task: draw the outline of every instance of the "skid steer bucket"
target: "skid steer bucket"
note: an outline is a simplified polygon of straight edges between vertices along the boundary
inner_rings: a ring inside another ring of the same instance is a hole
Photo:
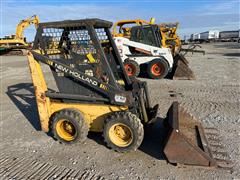
[[[182,55],[181,54],[177,54],[174,58],[174,63],[172,71],[170,75],[171,80],[172,79],[181,80],[194,80],[195,78],[195,76],[193,72],[189,67],[189,63],[186,58]]]
[[[174,102],[168,111],[168,115],[163,124],[167,127],[167,135],[164,148],[164,153],[166,157],[168,162],[175,164],[182,164],[189,165],[219,167],[227,168],[231,167],[231,161],[229,161],[224,158],[223,159],[215,158],[209,144],[205,134],[204,129],[200,123],[189,113],[183,108],[178,105],[178,102]]]

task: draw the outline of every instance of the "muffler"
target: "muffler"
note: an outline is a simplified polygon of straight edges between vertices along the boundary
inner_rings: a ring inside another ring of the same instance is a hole
[[[164,153],[168,162],[174,164],[179,164],[200,166],[217,167],[223,167],[227,168],[232,167],[231,164],[232,162],[227,160],[214,158],[214,157],[205,134],[204,129],[201,124],[197,121],[198,120],[183,108],[179,106],[178,102],[174,102],[171,106],[168,112],[167,117],[164,122],[164,125],[167,129],[166,142],[165,140]]]

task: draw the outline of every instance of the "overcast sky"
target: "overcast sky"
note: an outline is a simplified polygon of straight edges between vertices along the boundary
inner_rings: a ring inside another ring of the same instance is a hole
[[[179,33],[182,37],[185,35],[189,35],[192,33],[201,32],[213,29],[224,30],[236,30],[240,28],[239,21],[240,17],[239,13],[240,9],[240,0],[161,0],[163,1],[157,0],[144,1],[138,0],[130,0],[125,2],[119,0],[115,1],[109,0],[87,0],[76,1],[70,0],[1,0],[1,37],[15,33],[16,26],[21,19],[24,19],[35,14],[39,16],[41,22],[61,20],[72,19],[91,18],[96,17],[115,22],[115,21],[123,19],[132,19],[137,18],[149,20],[151,17],[155,17],[157,23],[164,22],[174,22],[179,21],[180,23]],[[28,40],[32,40],[35,34],[34,27],[25,30],[25,35]]]

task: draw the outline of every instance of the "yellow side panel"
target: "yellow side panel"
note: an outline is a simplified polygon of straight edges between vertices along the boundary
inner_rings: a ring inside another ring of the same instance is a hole
[[[38,110],[41,127],[43,131],[48,132],[49,130],[48,121],[49,123],[49,112],[50,102],[49,98],[45,96],[45,91],[47,91],[47,86],[43,76],[40,64],[34,59],[31,53],[28,54],[28,58],[30,73],[32,78],[33,84],[35,90],[35,94]]]
[[[85,120],[86,120],[90,127],[90,131],[93,131],[100,132],[103,130],[104,120],[108,114],[112,112],[119,111],[127,110],[128,108],[129,107],[121,106],[114,106],[99,104],[83,104],[67,103],[51,102],[50,109],[51,107],[51,114],[53,114],[53,113],[66,108],[71,108],[78,109],[83,115]]]

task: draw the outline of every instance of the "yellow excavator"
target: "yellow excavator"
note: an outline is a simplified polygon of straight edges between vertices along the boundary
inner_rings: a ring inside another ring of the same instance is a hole
[[[4,36],[6,37],[0,39],[0,54],[20,55],[24,54],[25,51],[24,50],[29,48],[29,44],[26,42],[26,38],[24,35],[24,30],[28,27],[33,24],[35,25],[35,28],[37,28],[39,23],[40,23],[39,17],[36,15],[34,15],[24,20],[21,20],[17,26],[16,29],[16,34],[8,36]]]
[[[171,50],[173,58],[174,58],[174,65],[172,71],[168,76],[172,79],[185,79],[190,80],[195,79],[195,76],[191,69],[190,69],[188,65],[189,63],[184,56],[180,54],[181,49],[182,51],[181,44],[181,40],[177,33],[177,29],[179,24],[178,22],[175,23],[163,23],[159,25],[158,26],[160,33],[161,38],[160,36],[161,41],[160,43],[162,47],[168,48]],[[155,18],[151,18],[150,21],[143,20],[139,19],[131,20],[121,20],[115,23],[113,27],[113,31],[112,33],[113,37],[123,37],[131,39],[131,27],[136,26],[156,26],[155,22]],[[126,67],[128,67],[127,64]]]

